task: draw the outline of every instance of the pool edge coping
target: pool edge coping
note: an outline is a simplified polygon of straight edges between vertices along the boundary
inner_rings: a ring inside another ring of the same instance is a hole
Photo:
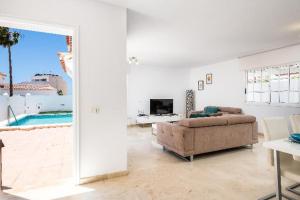
[[[8,125],[10,121],[14,121],[15,120],[14,117],[9,118],[11,119],[0,121],[0,128],[8,127],[6,126]],[[15,117],[17,118],[15,119],[20,120],[32,114],[20,114]]]

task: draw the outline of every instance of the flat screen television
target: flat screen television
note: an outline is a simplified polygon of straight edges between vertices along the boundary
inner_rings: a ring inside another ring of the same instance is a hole
[[[150,114],[153,115],[174,114],[173,113],[173,99],[150,99]]]

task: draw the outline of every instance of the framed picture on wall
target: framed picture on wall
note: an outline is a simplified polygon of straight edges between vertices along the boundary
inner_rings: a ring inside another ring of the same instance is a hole
[[[198,83],[198,90],[204,90],[204,80],[199,80]]]
[[[212,84],[212,73],[208,73],[210,74],[206,74],[206,84]]]

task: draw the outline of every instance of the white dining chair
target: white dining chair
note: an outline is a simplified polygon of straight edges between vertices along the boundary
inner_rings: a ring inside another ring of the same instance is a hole
[[[269,141],[278,139],[287,138],[289,137],[289,131],[288,127],[287,122],[284,118],[280,117],[274,117],[270,118],[264,118],[262,121],[262,127],[265,141]],[[272,166],[274,165],[274,159],[273,152],[272,150],[268,150],[268,157],[269,161]],[[281,159],[287,159],[292,158],[292,156],[288,154],[282,153],[280,155]]]
[[[293,133],[300,133],[300,115],[291,115],[290,118],[291,125]],[[300,157],[298,156],[293,156],[295,160],[300,161]]]
[[[290,116],[290,120],[293,132],[297,132],[300,133],[300,114],[298,115],[292,115]]]
[[[294,160],[292,155],[281,152],[280,151],[281,174],[282,176],[294,181],[297,182],[297,183],[290,186],[285,189],[295,194],[300,195],[300,191],[294,190],[300,186],[299,181],[300,183],[300,162]],[[274,140],[279,139],[286,138],[289,136],[289,132],[288,123],[286,119],[282,117],[275,117],[271,118],[266,118],[262,120],[262,124],[264,136],[266,141]],[[269,162],[273,167],[274,165],[274,159],[273,152],[272,150],[268,150]],[[274,196],[276,194],[273,194],[273,198]]]

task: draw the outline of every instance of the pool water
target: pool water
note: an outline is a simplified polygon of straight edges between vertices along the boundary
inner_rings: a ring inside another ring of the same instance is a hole
[[[72,123],[72,114],[43,114],[41,115],[30,115],[20,119],[17,122],[13,122],[8,125],[11,126],[17,126],[30,125],[34,125],[53,124]]]

